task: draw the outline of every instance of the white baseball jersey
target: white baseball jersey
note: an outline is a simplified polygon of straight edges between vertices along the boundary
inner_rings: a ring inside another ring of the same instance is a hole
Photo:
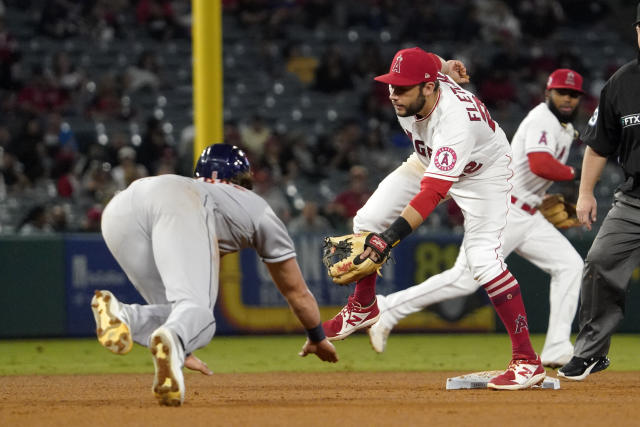
[[[247,247],[254,247],[264,262],[280,262],[295,256],[294,246],[285,227],[265,201],[250,190],[231,184],[219,182],[211,183],[174,175],[161,175],[137,180],[111,200],[105,209],[102,219],[102,231],[106,244],[130,280],[149,305],[123,305],[123,312],[130,327],[134,341],[146,346],[152,332],[164,324],[181,338],[186,352],[190,352],[209,343],[215,332],[213,308],[218,293],[220,256]]]
[[[514,173],[509,167],[511,160],[511,149],[503,131],[491,118],[483,103],[469,92],[463,89],[446,76],[439,73],[440,87],[437,100],[431,113],[425,117],[398,117],[401,126],[413,141],[415,152],[400,166],[384,179],[354,219],[354,231],[382,232],[392,223],[420,190],[420,181],[425,176],[454,182],[448,192],[461,209],[465,218],[465,243],[466,253],[473,275],[482,283],[488,282],[506,270],[502,253],[502,232],[505,226],[507,212],[510,205],[509,192],[511,187],[509,180]]]
[[[521,209],[522,201],[517,199],[508,211],[503,250],[505,257],[514,251],[551,275],[550,292],[550,310],[547,334],[540,358],[544,364],[560,366],[568,362],[573,354],[573,346],[570,341],[571,327],[577,308],[583,264],[582,259],[568,240],[538,212]],[[534,207],[552,182],[536,175],[529,168],[527,153],[538,151],[548,152],[564,164],[567,160],[574,132],[571,124],[563,126],[544,103],[533,109],[520,124],[512,143],[515,174],[511,180],[514,184],[513,194],[523,199]],[[470,258],[465,254],[467,246],[463,243],[454,266],[450,269],[429,278],[419,284],[384,297],[378,295],[378,303],[382,314],[379,321],[384,328],[392,329],[399,320],[430,305],[452,298],[471,294],[482,285],[475,279],[470,268]]]
[[[575,137],[574,126],[570,123],[562,124],[550,110],[547,104],[543,102],[531,110],[519,126],[512,140],[513,164],[515,175],[512,180],[513,188],[512,193],[519,199],[532,206],[538,206],[547,190],[554,182],[534,174],[530,169],[527,154],[535,152],[547,152],[563,164],[567,161],[571,145]]]
[[[456,182],[481,173],[497,159],[509,153],[509,145],[505,135],[497,123],[492,120],[486,107],[476,96],[462,88],[447,76],[439,74],[440,89],[436,103],[431,113],[425,117],[398,117],[399,123],[412,141],[419,160],[426,166],[425,176]]]

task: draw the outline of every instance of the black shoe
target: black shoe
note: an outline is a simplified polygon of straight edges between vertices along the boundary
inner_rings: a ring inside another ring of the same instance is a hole
[[[606,356],[592,357],[587,359],[574,356],[568,363],[558,370],[558,376],[572,380],[580,381],[586,378],[589,374],[601,371],[605,369],[610,365],[610,361]]]

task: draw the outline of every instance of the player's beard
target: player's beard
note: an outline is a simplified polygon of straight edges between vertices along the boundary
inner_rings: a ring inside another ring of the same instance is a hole
[[[563,113],[559,110],[551,99],[547,99],[547,104],[550,110],[556,117],[562,123],[572,123],[575,119],[578,113],[578,107],[576,106],[571,113],[567,114]]]
[[[408,117],[416,115],[423,109],[426,102],[426,96],[420,93],[415,101],[410,104],[406,107],[406,111],[402,114],[397,114],[398,116],[403,117]]]

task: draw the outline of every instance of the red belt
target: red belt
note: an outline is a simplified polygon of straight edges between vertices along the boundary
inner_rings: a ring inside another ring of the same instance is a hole
[[[526,203],[522,203],[520,206],[521,209],[530,214],[533,215],[537,212],[538,209]],[[515,204],[518,200],[515,196],[511,195],[511,204]]]

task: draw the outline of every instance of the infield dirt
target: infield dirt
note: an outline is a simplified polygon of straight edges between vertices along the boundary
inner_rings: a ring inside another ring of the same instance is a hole
[[[187,391],[184,405],[179,408],[159,407],[150,392],[152,374],[29,376],[6,376],[0,378],[0,424],[4,426],[44,425],[49,426],[105,426],[110,425],[173,426],[427,426],[489,425],[494,426],[599,426],[638,425],[640,421],[640,372],[605,371],[591,376],[584,382],[561,381],[561,390],[492,391],[488,390],[468,390],[446,391],[446,377],[461,375],[465,372],[311,373],[220,374],[209,377],[191,373],[186,374]]]

